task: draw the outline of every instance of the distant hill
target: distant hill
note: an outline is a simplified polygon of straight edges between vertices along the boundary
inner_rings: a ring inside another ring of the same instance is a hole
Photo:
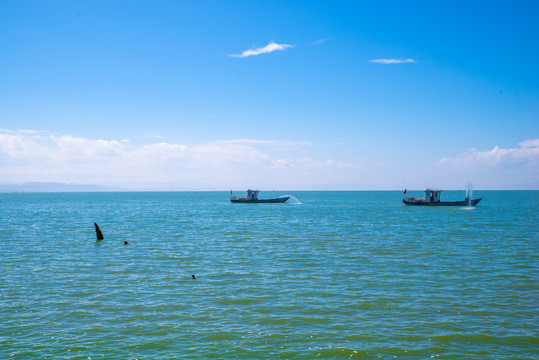
[[[86,184],[72,184],[49,182],[28,182],[21,184],[0,184],[0,192],[90,192],[113,191],[124,191],[126,190],[118,187],[101,186]]]

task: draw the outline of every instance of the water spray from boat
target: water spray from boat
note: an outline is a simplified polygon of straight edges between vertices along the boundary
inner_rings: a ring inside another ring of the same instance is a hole
[[[279,198],[283,198],[285,197],[289,199],[287,202],[289,204],[303,204],[297,198],[291,195],[281,195],[283,196],[279,196]]]
[[[468,202],[468,207],[472,207],[471,203],[471,199],[473,194],[472,185],[469,181],[466,186],[466,198]]]

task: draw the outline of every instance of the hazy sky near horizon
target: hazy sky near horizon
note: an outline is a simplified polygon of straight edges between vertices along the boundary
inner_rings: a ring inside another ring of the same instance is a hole
[[[0,1],[0,183],[39,181],[120,186],[133,189],[204,190],[246,189],[419,189],[430,187],[461,189],[470,184],[477,189],[539,189],[539,26],[537,1],[372,2],[362,1],[104,1],[94,0],[46,1]]]

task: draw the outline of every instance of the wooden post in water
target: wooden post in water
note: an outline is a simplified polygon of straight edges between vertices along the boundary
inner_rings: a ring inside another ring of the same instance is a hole
[[[97,239],[99,241],[104,239],[104,237],[97,223],[94,222],[94,223]]]

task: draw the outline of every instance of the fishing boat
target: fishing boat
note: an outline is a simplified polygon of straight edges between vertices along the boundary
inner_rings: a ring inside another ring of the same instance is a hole
[[[254,190],[250,189],[248,190],[247,191],[247,196],[245,197],[236,198],[236,196],[232,196],[232,190],[231,193],[231,202],[234,203],[283,203],[287,201],[287,200],[291,197],[286,195],[277,198],[269,199],[259,199],[258,195],[260,191],[261,190]]]
[[[475,206],[483,198],[471,199],[468,195],[464,200],[460,201],[440,201],[440,195],[443,190],[438,190],[426,189],[425,191],[426,195],[425,198],[421,198],[407,197],[402,200],[404,204],[408,205],[429,206]]]

